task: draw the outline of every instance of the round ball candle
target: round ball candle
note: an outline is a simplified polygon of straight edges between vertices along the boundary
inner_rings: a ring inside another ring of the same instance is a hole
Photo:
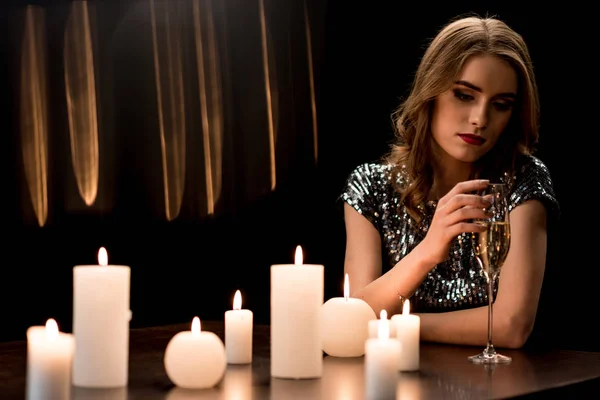
[[[395,399],[398,380],[397,366],[401,353],[402,346],[399,341],[389,336],[390,330],[390,321],[387,317],[386,311],[382,309],[378,323],[378,334],[377,338],[369,338],[365,343],[365,397],[367,400],[384,399]]]
[[[130,303],[130,267],[121,265],[109,265],[107,251],[103,246],[98,253],[98,265],[85,265],[75,266],[73,270],[73,334],[75,338],[75,348],[73,370],[73,384],[80,387],[99,388],[114,388],[127,386],[128,376],[129,342],[129,323],[131,318]]]
[[[320,378],[322,374],[323,356],[321,337],[321,307],[323,303],[324,289],[324,265],[302,264],[302,250],[299,245],[296,249],[295,264],[271,265],[270,307],[271,319],[270,329],[271,335],[271,376],[275,378],[305,379],[314,378]]]
[[[227,361],[230,364],[247,364],[252,362],[253,316],[253,312],[249,310],[241,308],[242,300],[241,293],[238,289],[234,295],[233,306],[233,310],[229,310],[225,312],[224,322],[225,328],[225,345]]]
[[[71,376],[74,346],[74,340],[71,334],[59,332],[55,319],[48,319],[45,326],[33,326],[28,329],[26,334],[27,340],[27,357],[26,398],[31,400],[38,399],[46,399],[67,400],[71,399]]]
[[[399,360],[398,371],[415,371],[419,370],[420,358],[420,317],[416,315],[410,314],[410,303],[408,299],[404,301],[402,314],[397,314],[392,316],[391,321],[396,327],[396,336],[398,340],[402,345],[402,354]]]
[[[177,333],[169,342],[164,353],[164,366],[169,379],[178,387],[185,389],[201,389],[214,387],[222,378],[225,372],[227,363],[224,344],[218,336],[212,332],[202,331],[199,317],[194,317],[192,322],[191,331],[184,331]]]
[[[322,347],[324,352],[331,356],[340,357],[358,357],[364,355],[365,347],[365,342],[369,335],[369,321],[376,318],[376,315],[372,308],[362,299],[354,298],[349,298],[349,277],[346,273],[344,284],[344,297],[335,297],[330,299],[322,305],[321,314],[322,338]]]

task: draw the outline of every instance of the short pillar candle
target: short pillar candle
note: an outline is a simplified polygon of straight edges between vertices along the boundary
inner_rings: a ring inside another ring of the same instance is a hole
[[[72,361],[74,346],[74,340],[72,334],[60,332],[56,321],[52,318],[47,320],[46,326],[33,326],[28,329],[26,334],[27,340],[27,359],[26,400],[70,400]]]
[[[396,395],[398,379],[397,367],[401,352],[402,346],[398,340],[389,337],[389,333],[390,321],[387,317],[387,312],[382,309],[378,323],[378,338],[368,338],[365,344],[365,396],[366,400],[396,399]]]
[[[420,317],[410,313],[410,303],[408,299],[404,301],[402,314],[397,314],[392,316],[391,321],[396,327],[396,335],[397,339],[402,345],[402,354],[399,360],[398,367],[398,371],[417,371],[420,367]]]
[[[225,312],[224,320],[225,328],[225,345],[227,360],[228,364],[248,364],[252,362],[253,317],[253,312],[247,309],[242,309],[242,300],[241,293],[238,289],[234,296],[233,305],[233,309]]]

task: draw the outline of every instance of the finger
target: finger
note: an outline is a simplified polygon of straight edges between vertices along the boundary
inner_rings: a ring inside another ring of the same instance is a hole
[[[482,208],[472,207],[463,207],[448,215],[446,221],[449,225],[453,225],[464,222],[471,222],[475,219],[486,219],[489,217],[486,213]]]
[[[491,182],[487,179],[478,179],[476,180],[471,180],[459,182],[452,190],[457,190],[458,193],[467,193],[483,189]]]
[[[484,188],[489,184],[489,180],[483,179],[473,180],[464,181],[460,182],[453,187],[449,192],[438,201],[438,206],[442,206],[455,196],[458,194],[471,193]]]
[[[473,194],[457,194],[450,199],[443,207],[447,213],[451,213],[461,208],[467,207],[474,208],[478,208],[482,209],[490,206],[491,204],[488,200],[481,196]]]
[[[462,222],[457,224],[451,226],[451,227],[448,231],[451,235],[452,238],[462,233],[483,232],[488,228],[484,225],[471,222]]]

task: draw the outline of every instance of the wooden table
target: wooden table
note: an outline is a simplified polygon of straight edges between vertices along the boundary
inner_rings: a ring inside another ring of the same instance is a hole
[[[106,390],[73,388],[73,399],[101,400],[166,399],[170,400],[211,399],[242,400],[251,399],[277,399],[342,400],[363,399],[364,387],[363,357],[345,358],[325,357],[322,378],[307,380],[289,380],[270,377],[269,327],[261,324],[254,327],[254,356],[252,365],[228,366],[224,378],[215,388],[202,390],[185,390],[174,387],[164,370],[163,355],[169,341],[176,332],[190,329],[190,324],[131,329],[130,347],[129,384],[127,388]],[[492,367],[471,364],[466,358],[478,352],[480,348],[428,344],[421,343],[421,370],[413,373],[399,373],[398,399],[483,399],[525,397],[597,398],[600,387],[600,353],[567,351],[546,351],[502,350],[514,358],[511,364]],[[26,341],[0,343],[0,398],[4,400],[13,399],[24,399],[26,382]],[[202,329],[214,332],[223,339],[223,321],[202,321]]]

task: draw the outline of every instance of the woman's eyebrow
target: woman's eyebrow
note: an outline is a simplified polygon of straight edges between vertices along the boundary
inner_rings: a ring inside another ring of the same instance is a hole
[[[482,89],[475,85],[467,81],[463,80],[457,80],[459,81],[455,81],[455,84],[464,86],[481,93]],[[499,93],[494,97],[506,97],[516,99],[516,94],[512,92],[507,92],[503,93]]]

